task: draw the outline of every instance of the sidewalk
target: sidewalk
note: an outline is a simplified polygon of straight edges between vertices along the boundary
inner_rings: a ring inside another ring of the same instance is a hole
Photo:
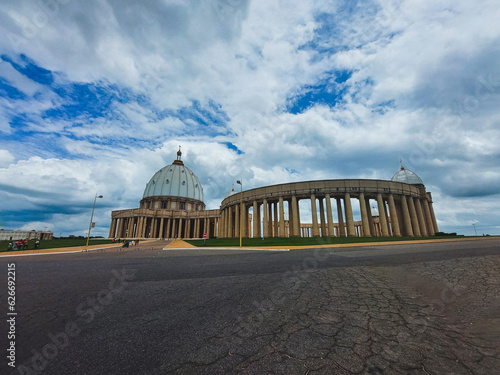
[[[317,248],[336,248],[353,247],[376,246],[401,245],[410,244],[440,243],[445,242],[453,242],[475,240],[482,240],[493,239],[496,237],[479,237],[475,238],[461,238],[439,239],[416,240],[398,241],[370,242],[336,244],[322,244],[298,246],[263,246],[262,249],[284,249],[295,250]],[[186,249],[190,248],[197,249],[236,249],[234,250],[250,248],[245,246],[241,248],[233,246],[219,247],[212,247],[194,246],[182,240],[175,240],[164,248],[166,249]]]
[[[87,248],[86,246],[77,246],[73,247],[54,248],[48,249],[36,249],[17,251],[9,251],[0,253],[0,257],[13,256],[22,256],[47,254],[56,253],[70,253],[81,252]],[[121,247],[123,243],[108,243],[110,244],[90,245],[88,246],[88,250],[92,251],[111,248]]]

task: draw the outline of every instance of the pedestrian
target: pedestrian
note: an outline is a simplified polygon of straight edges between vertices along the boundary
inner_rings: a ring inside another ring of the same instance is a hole
[[[28,249],[28,242],[26,238],[23,242],[23,250],[26,249]]]
[[[33,248],[38,249],[39,247],[39,240],[37,239],[36,238],[35,247]]]
[[[13,247],[12,242],[9,242],[8,247],[7,251],[8,249],[8,251],[12,250],[12,245]]]
[[[18,249],[17,244],[17,243],[15,240],[12,245],[12,250],[17,250]]]

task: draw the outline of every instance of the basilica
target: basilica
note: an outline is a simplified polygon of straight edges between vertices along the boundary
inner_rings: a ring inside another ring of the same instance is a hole
[[[287,183],[262,187],[238,192],[232,189],[222,201],[219,209],[206,210],[202,185],[194,172],[183,164],[180,149],[173,163],[157,171],[146,185],[139,208],[112,211],[109,238],[178,238],[189,239],[217,237],[222,238],[245,237],[314,237],[337,236],[341,237],[404,236],[414,237],[434,236],[438,229],[431,193],[427,192],[421,179],[413,172],[402,167],[390,180],[351,179],[319,180]],[[300,214],[299,200],[306,200],[312,209],[310,221]],[[359,205],[360,220],[354,220],[353,204]]]

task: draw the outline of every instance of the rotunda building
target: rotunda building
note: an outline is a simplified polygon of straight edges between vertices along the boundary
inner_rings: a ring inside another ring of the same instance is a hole
[[[220,237],[238,237],[241,232],[243,237],[354,237],[399,237],[403,236],[414,237],[434,236],[438,229],[437,221],[434,213],[431,193],[427,192],[422,180],[413,172],[402,167],[390,180],[356,179],[342,179],[294,182],[256,188],[239,193],[226,195],[220,206]],[[311,217],[307,218],[301,215],[299,201],[306,201],[310,208]]]
[[[205,237],[209,238],[217,235],[219,210],[206,210],[202,185],[196,175],[190,168],[186,167],[181,159],[182,153],[179,149],[173,163],[162,168],[155,173],[146,185],[143,195],[138,208],[134,209],[113,211],[109,237],[114,238],[201,238]]]
[[[147,183],[138,208],[133,209],[113,211],[109,238],[203,238],[218,237],[222,238],[249,237],[371,237],[405,236],[414,237],[434,236],[438,231],[438,224],[434,213],[432,195],[427,191],[421,178],[415,173],[403,167],[388,180],[362,179],[346,179],[305,181],[266,186],[238,192],[233,189],[224,196],[219,209],[206,210],[203,187],[195,173],[185,165],[181,159],[182,154],[180,149],[174,162],[158,170]],[[299,201],[304,201],[310,206],[309,215],[301,215]]]

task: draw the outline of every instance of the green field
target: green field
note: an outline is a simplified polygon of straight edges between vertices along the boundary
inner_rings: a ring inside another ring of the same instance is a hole
[[[85,246],[87,239],[81,239],[78,238],[74,239],[62,239],[42,240],[39,245],[39,249],[60,248],[64,247]],[[112,240],[106,239],[90,239],[89,245],[107,244],[112,242]],[[3,240],[0,243],[0,252],[4,252],[7,251],[9,242],[13,241]],[[28,250],[33,250],[35,246],[35,240],[28,240]]]
[[[455,238],[465,238],[462,236],[437,236],[433,237],[325,237],[271,238],[262,240],[262,238],[243,238],[242,245],[246,247],[286,246],[303,246],[316,245],[339,244],[375,242],[398,241],[421,240],[432,239],[437,240]],[[214,239],[206,239],[206,247],[239,247],[239,238],[216,238]],[[202,238],[201,240],[184,240],[188,243],[198,247],[204,247]]]

